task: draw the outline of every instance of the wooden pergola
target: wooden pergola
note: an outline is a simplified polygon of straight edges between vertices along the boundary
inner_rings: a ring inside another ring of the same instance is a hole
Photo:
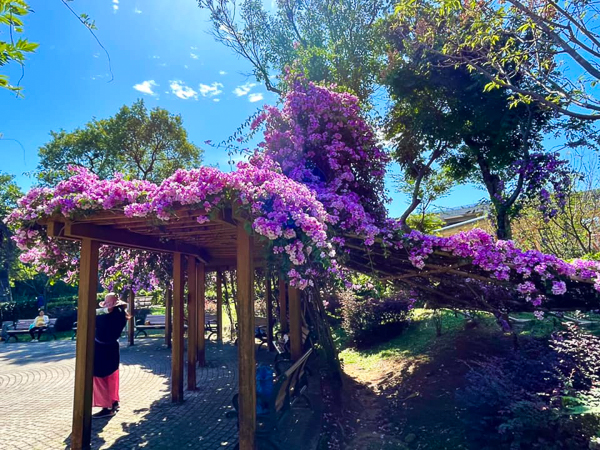
[[[95,325],[97,301],[99,247],[105,245],[173,254],[172,330],[166,329],[167,338],[172,333],[171,398],[173,402],[182,402],[184,398],[184,303],[185,277],[187,270],[188,306],[187,389],[196,390],[196,368],[205,364],[204,308],[205,278],[208,272],[217,272],[217,302],[219,339],[222,328],[221,299],[222,270],[236,269],[237,275],[239,381],[239,442],[241,450],[254,450],[256,418],[254,298],[254,268],[265,265],[265,247],[248,232],[247,219],[235,216],[230,209],[222,212],[213,220],[200,224],[196,219],[204,212],[181,206],[175,213],[175,217],[168,221],[126,216],[122,210],[97,212],[77,220],[66,220],[63,216],[43,221],[40,225],[45,226],[49,237],[81,241],[74,400],[71,445],[74,450],[84,449],[90,447]],[[292,359],[300,358],[302,350],[302,333],[301,296],[298,290],[287,286],[284,280],[279,280],[279,295],[282,329],[289,329]],[[266,276],[268,337],[272,339],[272,318],[270,277]],[[171,323],[167,307],[167,327]],[[289,309],[289,325],[285,310]]]

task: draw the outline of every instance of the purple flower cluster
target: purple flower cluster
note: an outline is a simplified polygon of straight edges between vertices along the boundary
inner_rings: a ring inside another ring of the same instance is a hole
[[[600,292],[600,263],[595,261],[579,260],[568,263],[556,257],[533,250],[524,251],[516,248],[512,241],[493,240],[494,238],[482,230],[475,229],[446,237],[425,235],[415,230],[406,235],[396,245],[408,249],[410,262],[417,268],[423,268],[428,257],[435,252],[446,252],[458,257],[471,260],[472,264],[494,279],[515,282],[515,289],[524,298],[535,306],[540,306],[547,295],[563,295],[568,291],[565,280],[572,279],[593,283],[596,290]],[[546,287],[551,281],[551,289]]]
[[[72,279],[78,269],[72,246],[65,242],[48,238],[35,221],[55,216],[72,219],[103,210],[123,210],[126,216],[146,217],[167,221],[175,217],[176,209],[182,205],[191,205],[201,211],[196,219],[201,223],[209,220],[209,214],[215,209],[237,207],[245,210],[251,219],[254,231],[272,242],[273,253],[286,259],[284,266],[295,267],[293,284],[303,288],[310,284],[305,272],[315,260],[321,263],[320,270],[333,265],[329,260],[335,257],[335,251],[327,236],[327,223],[333,220],[309,188],[292,180],[275,170],[275,165],[265,168],[241,162],[236,172],[224,173],[214,168],[204,167],[188,171],[179,170],[158,186],[146,182],[128,181],[119,176],[110,180],[101,180],[89,171],[80,168],[74,169],[74,176],[62,182],[55,189],[35,189],[20,200],[19,205],[6,219],[16,230],[14,238],[22,251],[21,260],[33,264],[40,270],[53,275],[61,273]],[[116,274],[125,279],[130,278],[141,258],[112,255],[113,250],[103,251],[103,258],[115,265],[112,269],[105,265],[106,273],[103,279],[114,280]],[[153,286],[154,272],[148,271],[137,288]]]
[[[279,164],[283,173],[292,179],[309,187],[331,215],[333,224],[340,229],[365,236],[367,245],[372,245],[386,219],[384,177],[388,156],[378,145],[372,128],[362,116],[358,99],[351,94],[335,92],[335,85],[327,88],[315,84],[298,75],[288,74],[287,81],[291,87],[284,99],[283,108],[266,107],[265,112],[257,117],[252,124],[253,130],[264,122],[265,128],[264,141],[260,145],[264,151],[256,154],[252,161],[254,165],[263,167],[272,165],[274,161]]]
[[[512,165],[511,172],[508,176],[509,180],[512,176],[522,175],[524,182],[524,196],[529,199],[537,199],[540,204],[540,209],[544,216],[545,220],[549,220],[557,214],[560,209],[564,208],[569,190],[572,184],[572,179],[573,173],[569,166],[569,162],[560,158],[560,153],[534,152],[525,160],[518,160]]]

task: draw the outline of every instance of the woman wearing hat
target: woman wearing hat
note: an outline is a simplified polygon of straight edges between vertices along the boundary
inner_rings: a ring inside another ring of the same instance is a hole
[[[103,408],[91,417],[95,418],[110,417],[118,411],[119,403],[119,369],[120,357],[118,340],[124,328],[129,317],[125,309],[126,303],[122,302],[115,293],[110,293],[105,296],[105,300],[99,304],[101,308],[96,310],[96,323],[93,378],[93,406]]]

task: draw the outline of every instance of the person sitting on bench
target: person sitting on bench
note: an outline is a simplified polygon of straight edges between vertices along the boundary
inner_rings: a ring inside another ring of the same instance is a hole
[[[36,342],[40,340],[43,332],[47,327],[49,323],[49,319],[47,315],[44,314],[44,310],[40,309],[38,315],[31,324],[29,328],[29,333],[31,337],[31,342]],[[35,339],[35,332],[39,333],[37,339]]]

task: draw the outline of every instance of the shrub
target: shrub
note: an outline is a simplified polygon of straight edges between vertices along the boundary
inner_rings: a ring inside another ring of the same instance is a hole
[[[487,358],[482,361],[469,363],[473,366],[467,375],[467,387],[458,392],[459,399],[467,409],[467,418],[472,440],[484,447],[519,449],[571,449],[588,448],[590,441],[600,429],[600,417],[595,413],[600,412],[597,385],[600,363],[598,356],[600,349],[600,338],[584,333],[571,324],[565,332],[556,334],[549,342],[531,338],[522,340],[520,349],[502,357]]]
[[[408,303],[401,298],[395,297],[376,298],[372,297],[361,298],[347,291],[341,296],[343,322],[342,326],[348,337],[352,341],[358,346],[365,346],[385,341],[401,333],[405,328],[408,322],[409,310]]]

